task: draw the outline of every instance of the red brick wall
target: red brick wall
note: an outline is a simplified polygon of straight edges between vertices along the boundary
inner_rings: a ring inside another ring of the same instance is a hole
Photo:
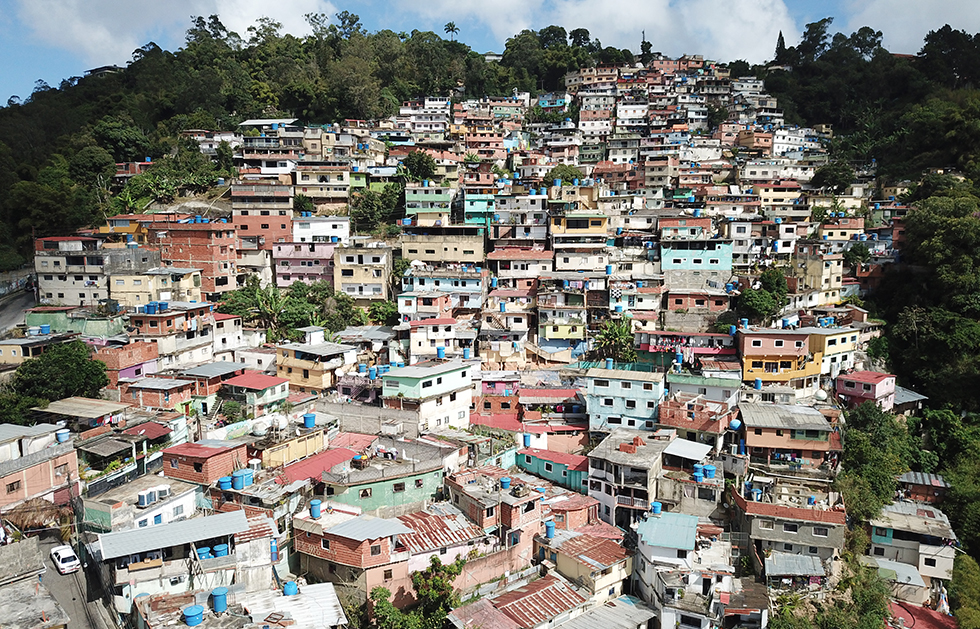
[[[165,476],[199,484],[212,485],[221,477],[231,475],[236,468],[236,461],[239,467],[246,464],[247,460],[246,444],[208,457],[192,457],[169,453],[165,450],[163,454],[164,463],[163,467]],[[202,472],[195,472],[194,463],[202,464]],[[175,459],[179,465],[175,468],[172,463]]]
[[[137,341],[121,347],[106,347],[96,352],[94,358],[104,363],[108,370],[119,370],[145,363],[158,358],[159,354],[157,344],[147,342]]]
[[[667,309],[673,311],[682,310],[702,310],[706,309],[712,312],[719,312],[728,310],[728,297],[717,295],[703,295],[693,294],[689,295],[677,294],[669,294],[667,300]],[[697,301],[703,301],[704,305],[698,305]],[[680,305],[676,302],[680,300]]]
[[[278,215],[278,210],[272,209],[269,216],[253,215],[262,210],[250,209],[248,216],[241,216],[238,212],[234,213],[232,220],[239,237],[265,236],[265,243],[258,248],[272,251],[277,242],[292,242],[292,220],[291,211],[287,211],[287,215],[283,216]],[[269,227],[263,228],[263,224]]]
[[[294,540],[294,548],[298,552],[336,563],[361,568],[368,568],[391,563],[391,538],[383,538],[361,542],[328,534],[321,536],[297,530]],[[371,555],[371,545],[381,545],[381,553],[377,555]],[[321,546],[324,538],[329,540],[330,549],[326,549]]]
[[[161,239],[156,237],[157,231],[150,229],[149,236],[150,241],[159,243],[163,261],[175,267],[202,268],[202,283],[201,288],[203,293],[211,293],[234,289],[236,285],[237,239],[233,225],[219,223],[191,224],[169,224],[165,230],[158,231],[165,234]],[[217,286],[215,281],[219,277],[228,279],[227,284]]]
[[[599,519],[598,512],[598,505],[595,505],[575,510],[561,511],[554,511],[554,521],[557,529],[562,529],[573,530],[579,527],[595,522]]]

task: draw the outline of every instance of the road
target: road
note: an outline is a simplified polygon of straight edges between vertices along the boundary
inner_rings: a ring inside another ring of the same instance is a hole
[[[42,581],[70,617],[68,629],[106,629],[104,620],[96,606],[101,604],[98,600],[97,587],[93,587],[90,593],[83,571],[61,576],[55,568],[50,557],[50,550],[61,543],[56,535],[44,535],[38,540],[47,570],[42,577]]]
[[[0,301],[0,332],[3,332],[24,322],[24,311],[29,308],[35,306],[33,291],[24,291],[16,295]]]

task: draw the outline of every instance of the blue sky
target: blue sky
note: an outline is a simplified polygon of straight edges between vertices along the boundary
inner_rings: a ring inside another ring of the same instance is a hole
[[[796,41],[805,24],[829,15],[835,18],[833,29],[849,33],[866,24],[884,32],[884,45],[893,52],[916,53],[926,33],[947,23],[972,33],[980,31],[980,13],[975,0],[630,0],[360,0],[159,0],[150,3],[115,0],[0,0],[0,107],[10,95],[29,96],[38,78],[55,87],[64,78],[81,75],[86,69],[106,64],[126,64],[133,50],[151,40],[170,50],[180,46],[192,15],[218,14],[226,25],[243,35],[256,18],[267,15],[283,23],[286,31],[301,35],[308,30],[302,15],[312,12],[332,14],[345,9],[359,15],[368,30],[387,28],[397,31],[433,30],[442,35],[445,22],[454,21],[460,29],[458,38],[480,51],[502,51],[507,38],[525,28],[538,29],[551,24],[587,28],[605,44],[638,50],[642,29],[657,51],[674,56],[689,53],[720,60],[743,58],[756,63],[771,57],[778,31],[782,30],[789,45]]]

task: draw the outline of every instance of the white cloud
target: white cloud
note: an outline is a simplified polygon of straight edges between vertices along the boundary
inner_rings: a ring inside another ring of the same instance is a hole
[[[190,25],[190,16],[217,14],[228,28],[246,37],[246,29],[260,17],[268,16],[284,24],[284,31],[299,35],[310,31],[302,15],[319,11],[331,15],[337,11],[329,0],[279,0],[272,2],[257,0],[167,0],[134,4],[120,0],[18,0],[17,14],[19,19],[41,43],[78,54],[87,64],[97,65],[115,63],[120,64],[129,60],[133,51],[149,41],[154,41],[166,48],[175,48],[182,43],[184,33]]]
[[[945,0],[941,2],[923,2],[919,0],[866,0],[855,6],[855,12],[848,18],[835,25],[849,34],[866,25],[883,32],[883,46],[892,52],[914,54],[922,48],[924,36],[930,31],[937,30],[948,23],[952,28],[974,33],[980,32],[980,13],[976,0]]]
[[[539,29],[552,24],[561,25],[567,29],[586,28],[606,46],[630,49],[638,53],[643,29],[656,50],[675,57],[686,53],[699,54],[718,60],[746,59],[756,63],[771,58],[780,29],[791,43],[799,29],[791,17],[783,0],[643,0],[639,2],[615,0],[499,0],[495,2],[461,2],[457,0],[400,0],[392,4],[405,13],[413,13],[428,19],[465,20],[481,24],[490,30],[502,49],[507,38],[525,28]]]

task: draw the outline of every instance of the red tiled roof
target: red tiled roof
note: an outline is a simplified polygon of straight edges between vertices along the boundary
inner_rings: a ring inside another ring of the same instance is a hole
[[[411,321],[410,325],[412,328],[431,325],[455,325],[458,321],[453,318],[429,318],[431,319],[426,319]]]
[[[411,534],[400,534],[398,540],[414,553],[430,551],[439,548],[463,544],[471,540],[482,538],[486,535],[481,528],[471,523],[460,513],[449,515],[439,515],[430,513],[426,511],[420,511],[397,517],[401,522],[415,532]]]
[[[225,380],[222,384],[230,386],[235,386],[257,390],[263,390],[289,382],[289,379],[268,375],[254,371],[246,371],[244,374]]]
[[[595,569],[597,564],[605,568],[626,560],[630,556],[630,552],[619,544],[606,538],[592,536],[587,534],[583,534],[566,540],[561,545],[561,552],[589,568],[590,570]]]
[[[335,448],[348,448],[356,452],[362,451],[371,446],[378,437],[373,435],[364,434],[349,432],[340,432],[330,443],[330,447]]]
[[[130,435],[137,435],[141,434],[148,439],[155,439],[169,434],[173,431],[168,427],[152,421],[133,426],[124,430],[123,433]]]
[[[569,470],[578,471],[588,471],[588,457],[584,456],[531,448],[518,450],[518,454],[534,456],[534,457],[554,463],[565,465]]]
[[[521,627],[532,627],[556,617],[584,603],[586,599],[566,583],[551,573],[524,586],[505,593],[494,599],[495,607],[512,619]]]
[[[917,629],[956,629],[958,625],[955,618],[945,615],[933,610],[921,607],[908,603],[892,601],[889,605],[891,616],[904,618],[904,627],[913,627]]]
[[[215,312],[213,315],[214,321],[220,321],[232,319],[240,319],[241,317],[237,315],[228,314]]]
[[[813,509],[794,507],[790,507],[768,503],[748,501],[740,495],[735,494],[734,501],[746,514],[758,516],[767,516],[790,520],[799,520],[840,525],[846,524],[846,517],[844,511]]]
[[[549,250],[514,248],[497,249],[487,254],[486,259],[491,260],[552,260],[554,256],[554,252]]]
[[[335,466],[346,461],[353,459],[356,453],[346,448],[337,448],[324,451],[306,459],[287,466],[283,469],[283,475],[288,479],[289,483],[312,479],[320,483],[322,472],[329,471]]]
[[[484,598],[451,611],[452,616],[460,621],[466,629],[520,629],[520,625],[508,616],[496,608],[494,602],[490,599]]]
[[[566,492],[553,497],[545,502],[545,503],[551,511],[563,512],[576,511],[589,508],[599,504],[598,500],[587,495],[574,492]]]
[[[885,373],[870,371],[859,371],[846,374],[842,374],[838,377],[841,379],[864,383],[877,384],[888,378],[894,378],[894,375]]]

